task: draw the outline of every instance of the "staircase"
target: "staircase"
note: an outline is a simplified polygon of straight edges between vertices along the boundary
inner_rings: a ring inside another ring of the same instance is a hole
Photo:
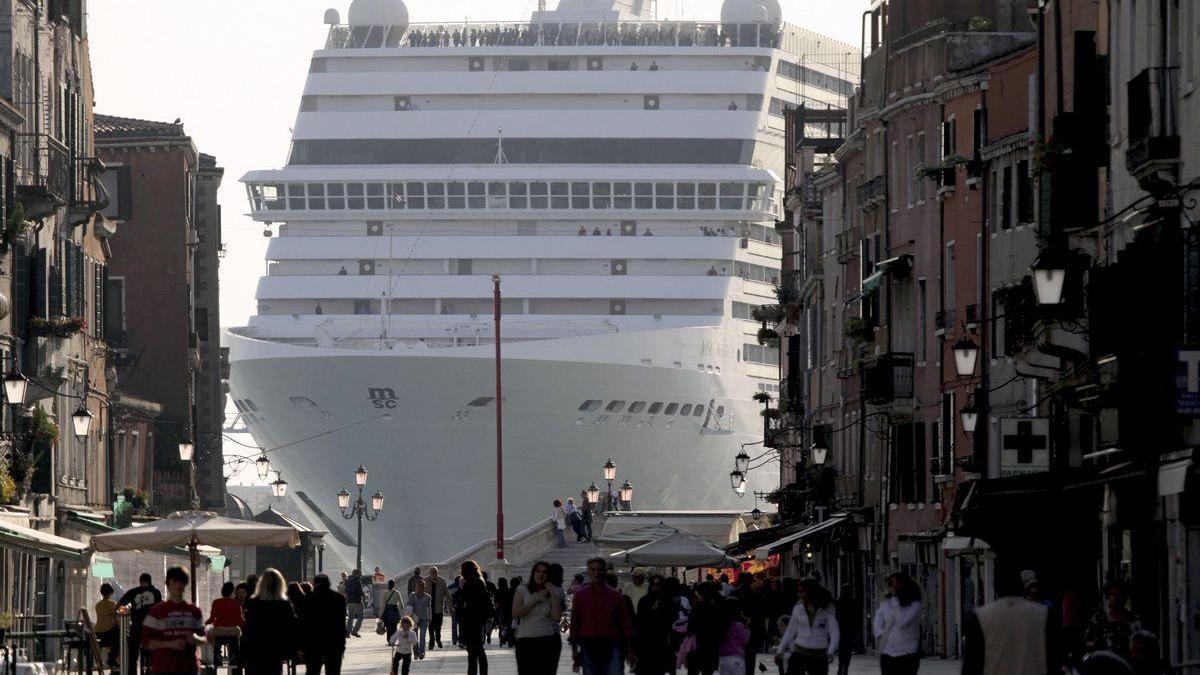
[[[543,561],[552,564],[560,564],[564,569],[564,578],[568,582],[573,575],[585,572],[587,560],[596,557],[603,557],[601,550],[595,545],[591,543],[577,543],[573,541],[573,533],[568,532],[568,539],[567,546],[563,548],[552,548],[539,552],[528,559],[512,560],[512,569],[511,574],[526,577],[536,562]]]

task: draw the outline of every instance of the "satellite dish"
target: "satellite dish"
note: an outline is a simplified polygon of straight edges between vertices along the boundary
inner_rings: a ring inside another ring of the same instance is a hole
[[[341,22],[340,15],[337,9],[333,8],[330,8],[325,11],[324,18],[324,25],[340,25]]]
[[[352,26],[385,26],[407,28],[409,21],[409,16],[407,8],[403,0],[354,0],[349,8],[348,23]]]
[[[782,10],[779,0],[724,0],[721,11],[721,19],[723,23],[745,23],[754,22],[777,23],[782,22]]]

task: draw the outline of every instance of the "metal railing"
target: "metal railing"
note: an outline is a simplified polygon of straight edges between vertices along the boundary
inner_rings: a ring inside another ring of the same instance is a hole
[[[51,198],[65,203],[71,195],[71,185],[74,174],[68,148],[47,134],[18,134],[17,139],[17,150],[16,155],[19,163],[16,180],[18,187],[42,188]]]
[[[914,371],[915,359],[913,353],[887,353],[862,361],[862,380],[863,394],[872,404],[886,404],[896,400],[911,399],[914,392]]]
[[[773,22],[732,23],[671,21],[651,22],[579,22],[498,23],[492,22],[431,23],[402,26],[365,26],[331,25],[326,44],[326,49],[387,48],[567,47],[715,47],[778,48],[782,42],[782,24]]]
[[[1180,153],[1180,143],[1178,127],[1178,67],[1158,67],[1146,69],[1130,80],[1127,86],[1128,97],[1129,147],[1126,154],[1126,165],[1131,171],[1149,162],[1179,159]]]
[[[857,195],[860,208],[868,208],[884,198],[886,193],[886,186],[885,177],[881,175],[872,178],[864,182],[857,187]]]

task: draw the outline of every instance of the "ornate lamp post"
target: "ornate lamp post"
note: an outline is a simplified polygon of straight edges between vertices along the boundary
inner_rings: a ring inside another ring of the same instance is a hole
[[[619,496],[622,503],[630,504],[630,509],[632,509],[632,499],[634,487],[628,479],[627,479],[620,488],[620,492]]]
[[[594,480],[585,490],[586,498],[589,504],[596,505],[599,500],[599,489]]]
[[[354,473],[358,492],[358,496],[354,503],[350,502],[351,495],[345,488],[337,494],[338,504],[344,518],[348,520],[357,519],[356,569],[362,571],[362,524],[364,518],[369,521],[377,520],[384,506],[384,494],[377,490],[371,498],[370,506],[364,500],[364,489],[367,483],[368,471],[362,464]]]
[[[612,509],[613,505],[612,503],[613,499],[612,483],[614,482],[616,475],[616,465],[610,457],[603,466],[603,476],[607,484],[606,505],[606,509]]]
[[[190,437],[185,436],[178,444],[179,459],[187,465],[189,474],[189,490],[190,508],[194,510],[199,509],[199,497],[196,489],[195,476],[195,464],[194,460],[195,452],[195,446]]]

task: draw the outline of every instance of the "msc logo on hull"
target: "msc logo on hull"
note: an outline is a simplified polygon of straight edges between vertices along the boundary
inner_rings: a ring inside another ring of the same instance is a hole
[[[395,409],[398,404],[397,396],[394,388],[368,388],[368,397],[375,409]]]

